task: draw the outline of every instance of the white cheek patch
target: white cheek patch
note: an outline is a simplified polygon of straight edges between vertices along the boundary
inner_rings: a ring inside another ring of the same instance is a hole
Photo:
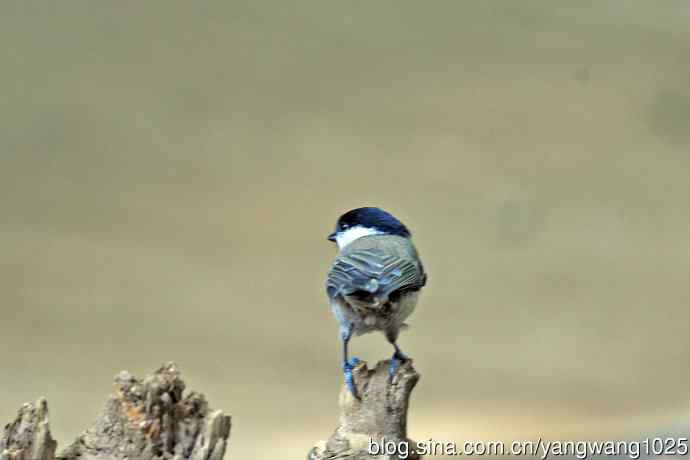
[[[355,226],[343,231],[336,234],[336,242],[339,248],[342,249],[349,244],[357,239],[365,236],[378,235],[384,234],[382,232],[372,228],[368,228],[361,226]]]

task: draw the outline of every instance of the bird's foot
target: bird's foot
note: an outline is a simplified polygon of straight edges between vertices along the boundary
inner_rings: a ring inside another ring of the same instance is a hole
[[[359,364],[360,360],[354,357],[347,361],[343,362],[343,370],[346,386],[347,384],[348,389],[353,396],[354,397],[359,400],[360,398],[357,392],[356,386],[354,382],[353,369]]]
[[[389,379],[392,383],[392,381],[400,365],[404,362],[409,360],[410,358],[406,355],[400,351],[396,351],[392,357],[389,367]]]

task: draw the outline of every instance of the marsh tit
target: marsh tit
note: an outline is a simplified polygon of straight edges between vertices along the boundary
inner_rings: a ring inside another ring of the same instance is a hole
[[[404,322],[415,308],[421,288],[426,284],[427,276],[411,239],[411,233],[400,221],[387,212],[375,207],[362,207],[347,212],[338,219],[334,232],[327,239],[336,243],[339,251],[328,273],[326,289],[332,311],[339,324],[342,343],[344,379],[351,393],[359,399],[351,370],[360,362],[357,358],[348,359],[348,344],[351,337],[380,330],[395,349],[389,369],[389,374],[392,379],[400,363],[409,359],[399,348],[397,341],[400,330],[406,326]]]

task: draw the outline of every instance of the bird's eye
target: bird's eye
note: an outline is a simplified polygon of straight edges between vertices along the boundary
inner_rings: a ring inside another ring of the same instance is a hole
[[[349,225],[347,224],[342,224],[341,227],[343,230],[347,230],[349,227]]]

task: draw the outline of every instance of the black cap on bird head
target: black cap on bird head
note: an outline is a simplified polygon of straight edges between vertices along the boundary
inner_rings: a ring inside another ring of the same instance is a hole
[[[328,240],[336,242],[336,235],[355,227],[361,227],[374,230],[382,234],[395,235],[409,238],[411,234],[407,227],[391,214],[377,207],[361,207],[349,211],[341,216],[338,220],[336,226],[335,231],[328,236]]]

